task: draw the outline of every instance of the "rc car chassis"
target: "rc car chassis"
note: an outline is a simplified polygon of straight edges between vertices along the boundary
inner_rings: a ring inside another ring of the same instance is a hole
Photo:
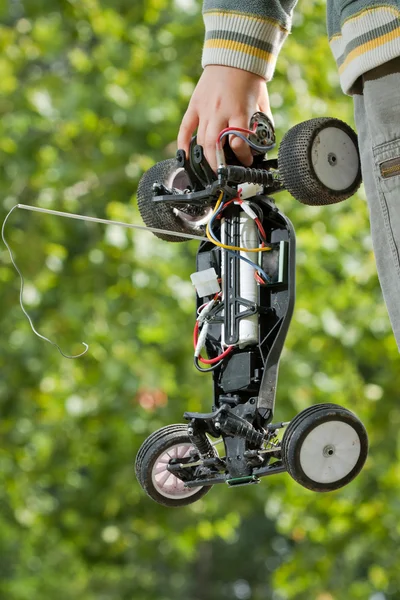
[[[216,484],[225,483],[232,487],[258,483],[261,477],[286,471],[304,487],[319,492],[334,490],[350,482],[362,469],[368,453],[368,438],[363,424],[351,411],[335,404],[319,404],[305,409],[288,423],[273,423],[279,361],[293,312],[295,299],[295,233],[291,222],[277,207],[271,195],[285,189],[302,203],[312,205],[337,203],[353,195],[361,183],[360,165],[356,134],[348,125],[334,118],[311,119],[294,127],[283,137],[277,159],[267,159],[267,153],[275,146],[275,134],[268,117],[256,112],[247,131],[232,128],[221,133],[215,150],[220,164],[217,175],[212,171],[195,137],[192,141],[188,157],[181,149],[176,158],[158,163],[143,176],[138,189],[138,207],[147,226],[168,231],[155,234],[167,241],[183,241],[175,233],[205,235],[198,248],[196,271],[193,278],[197,291],[197,310],[194,337],[194,363],[199,370],[212,373],[214,392],[213,405],[209,413],[185,412],[187,424],[169,425],[155,432],[142,445],[136,457],[136,475],[141,486],[154,501],[167,506],[183,506],[198,500]],[[238,134],[254,149],[253,168],[246,168],[238,162],[223,138]],[[203,358],[201,352],[205,348],[208,358]],[[224,451],[216,451],[223,444]]]

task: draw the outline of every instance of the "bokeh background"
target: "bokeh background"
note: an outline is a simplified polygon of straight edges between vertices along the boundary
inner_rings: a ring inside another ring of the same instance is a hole
[[[3,244],[0,250],[0,405],[0,598],[6,600],[380,600],[400,598],[399,357],[380,294],[372,249],[363,187],[356,196],[342,204],[328,207],[303,207],[285,193],[275,199],[294,224],[298,239],[297,307],[281,362],[276,418],[286,420],[313,403],[333,401],[354,410],[368,426],[372,451],[359,478],[338,492],[319,495],[303,489],[285,474],[263,480],[259,486],[233,490],[216,486],[202,501],[183,509],[165,509],[147,498],[134,478],[134,456],[145,437],[159,427],[181,421],[184,410],[209,410],[212,380],[192,367],[191,334],[194,316],[194,296],[188,275],[194,270],[196,242],[169,244],[148,234],[14,210],[5,232],[26,279],[25,302],[39,331],[57,341],[68,355],[82,351],[82,340],[90,344],[88,355],[75,361],[64,360],[53,347],[34,336],[18,305],[19,281]],[[0,0],[0,219],[18,202],[139,223],[135,194],[141,174],[154,163],[174,155],[179,123],[201,71],[200,62],[203,30],[199,0]],[[302,0],[297,8],[292,32],[281,54],[273,82],[268,85],[279,139],[294,123],[328,114],[353,124],[352,99],[342,94],[325,32],[325,3],[321,0]]]

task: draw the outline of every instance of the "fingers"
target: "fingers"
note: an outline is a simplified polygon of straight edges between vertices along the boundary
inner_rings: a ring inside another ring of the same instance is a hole
[[[199,127],[197,134],[197,143],[203,147],[205,155],[212,169],[216,172],[218,168],[216,157],[216,143],[219,133],[225,128],[230,127],[249,128],[250,118],[242,115],[241,117],[224,118],[208,122],[197,118],[196,123]],[[246,166],[251,166],[253,160],[253,156],[249,145],[239,137],[229,136],[229,142],[230,146],[241,163]],[[184,119],[179,133],[178,142],[178,147],[184,149],[188,152],[189,145],[194,129],[192,126],[187,127]],[[226,143],[227,139],[222,141]]]
[[[216,124],[210,123],[207,129],[205,140],[204,149],[206,157],[210,165],[214,172],[217,172],[218,166],[216,156],[216,140],[219,133],[225,126],[222,124]]]
[[[251,150],[249,146],[245,141],[240,138],[236,136],[230,136],[230,146],[235,154],[239,160],[243,165],[248,167],[252,165],[253,161],[253,156]],[[242,115],[239,117],[230,119],[229,124],[230,127],[248,128],[251,116]]]
[[[216,155],[216,146],[217,138],[219,134],[222,130],[228,126],[228,119],[221,117],[220,119],[209,122],[202,137],[200,134],[198,139],[200,144],[203,145],[205,155],[212,169],[217,172],[218,167]]]
[[[177,141],[178,149],[183,149],[188,154],[190,142],[193,135],[199,124],[199,116],[197,111],[189,107],[184,116],[181,124],[179,132]]]
[[[205,155],[212,169],[216,172],[218,167],[216,159],[216,143],[217,137],[221,130],[228,126],[228,119],[223,117],[214,121],[208,121],[204,118],[200,118],[198,112],[189,108],[182,121],[177,140],[178,148],[184,150],[188,155],[191,139],[198,126],[197,137],[197,143],[203,147]]]
[[[206,157],[212,169],[216,172],[218,168],[216,157],[216,141],[219,134],[222,130],[228,127],[241,128],[249,128],[250,116],[243,115],[236,117],[226,118],[222,117],[217,120],[209,121],[200,118],[197,111],[188,109],[182,121],[178,137],[178,148],[183,149],[188,154],[191,139],[198,126],[197,139],[197,143],[203,147]],[[240,162],[245,166],[251,166],[253,162],[253,155],[249,146],[245,141],[238,137],[232,135],[228,137],[230,146]],[[266,102],[257,106],[253,112],[260,111],[264,112],[273,122],[272,114],[268,102]]]
[[[218,168],[216,157],[216,140],[221,130],[229,126],[247,129],[253,113],[259,110],[267,114],[273,123],[265,81],[257,75],[243,70],[217,65],[208,65],[204,70],[193,94],[187,111],[182,121],[178,136],[178,147],[184,149],[188,153],[192,136],[197,129],[197,143],[203,146],[206,158],[214,171]],[[229,141],[231,148],[241,163],[246,166],[251,166],[254,159],[250,148],[247,143],[238,137],[230,136]],[[226,137],[223,142],[228,142]]]

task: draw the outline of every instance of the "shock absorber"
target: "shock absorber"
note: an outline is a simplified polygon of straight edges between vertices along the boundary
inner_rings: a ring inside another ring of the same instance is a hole
[[[199,426],[195,419],[192,419],[188,427],[188,434],[191,441],[200,454],[201,458],[213,458],[215,454],[211,443],[204,432]]]
[[[249,183],[270,187],[274,185],[274,177],[272,173],[266,170],[262,169],[248,168],[240,166],[225,166],[227,180],[232,183],[238,184]]]
[[[249,443],[260,446],[264,441],[266,436],[262,432],[258,432],[249,422],[234,414],[228,413],[224,418],[220,418],[220,430],[229,435],[245,438]]]

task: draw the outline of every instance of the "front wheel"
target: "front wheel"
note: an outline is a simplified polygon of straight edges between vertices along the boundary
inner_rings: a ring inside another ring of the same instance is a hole
[[[368,440],[365,428],[361,421],[350,411],[337,405],[327,404],[308,407],[292,420],[285,431],[282,441],[282,459],[289,474],[301,485],[311,490],[320,492],[333,491],[347,484],[358,475],[365,463],[368,452]]]
[[[171,233],[154,233],[155,236],[165,241],[176,242],[186,241],[184,237],[174,236],[173,232],[188,234],[202,235],[202,228],[208,220],[212,210],[208,207],[204,208],[195,206],[179,204],[175,206],[169,203],[153,202],[153,184],[161,184],[176,191],[184,191],[192,185],[187,172],[182,168],[178,167],[176,159],[167,159],[154,165],[143,175],[139,183],[137,194],[139,212],[146,226],[171,231]]]
[[[171,461],[178,459],[186,459],[196,452],[187,432],[187,425],[170,425],[155,432],[145,440],[138,452],[135,466],[137,479],[144,490],[153,500],[162,505],[172,507],[181,507],[195,502],[205,495],[210,490],[212,486],[194,487],[190,488],[185,486],[184,482],[168,470],[168,466]]]

